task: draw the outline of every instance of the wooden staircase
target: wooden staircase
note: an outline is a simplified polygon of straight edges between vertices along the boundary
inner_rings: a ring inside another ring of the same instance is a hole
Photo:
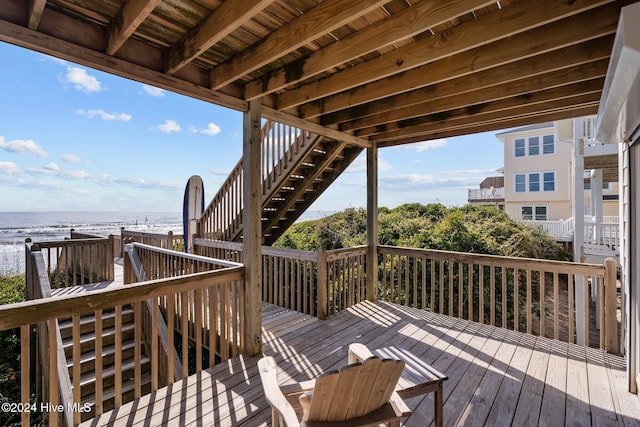
[[[262,228],[263,244],[272,245],[355,159],[362,152],[361,148],[272,121],[267,121],[262,130]],[[198,222],[199,235],[206,238],[230,241],[240,241],[242,237],[242,159],[241,159],[213,199]]]
[[[88,412],[82,412],[81,417],[82,421],[95,417],[96,389],[95,319],[94,314],[80,317],[80,398],[78,402],[82,406],[88,403],[92,409]],[[116,369],[115,364],[115,311],[104,311],[102,317],[102,351],[100,356],[102,363],[102,380],[103,412],[114,408],[115,396],[114,386]],[[134,310],[130,307],[123,307],[122,316],[122,345],[121,349],[122,357],[122,403],[134,400],[134,358],[135,350],[134,327]],[[73,359],[72,319],[68,318],[59,322],[60,333],[71,384],[74,384]],[[144,344],[141,344],[141,374],[141,383],[142,395],[151,391],[150,363]]]

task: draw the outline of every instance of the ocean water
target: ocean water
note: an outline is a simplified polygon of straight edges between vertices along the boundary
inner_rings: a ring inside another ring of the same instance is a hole
[[[171,230],[175,233],[182,233],[182,214],[178,212],[0,212],[0,275],[24,274],[24,245],[27,238],[35,242],[60,240],[70,236],[71,228],[76,231],[106,236],[110,234],[119,235],[121,227],[131,230],[144,231],[155,233],[166,233]]]

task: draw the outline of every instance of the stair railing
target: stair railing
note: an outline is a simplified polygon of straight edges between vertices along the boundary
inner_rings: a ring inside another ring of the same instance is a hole
[[[73,400],[73,395],[70,376],[67,368],[58,319],[52,319],[34,325],[37,345],[37,354],[35,358],[36,378],[42,377],[44,381],[36,383],[36,401],[46,403],[54,407],[63,406],[62,419],[58,418],[60,410],[44,411],[43,416],[48,417],[49,425],[60,425],[73,426],[75,420],[79,424],[79,417],[67,409],[71,407]],[[25,246],[26,263],[25,267],[26,293],[27,300],[37,300],[51,298],[51,287],[44,254],[40,251],[40,246],[27,239]],[[21,400],[23,404],[30,405],[29,375],[23,375],[26,380],[21,385]],[[21,328],[21,341],[28,341],[30,326],[24,324]],[[29,411],[22,411],[22,425],[29,424]],[[22,371],[29,370],[29,357],[22,353],[22,358],[26,360],[21,369]],[[54,359],[56,367],[52,367]]]
[[[275,194],[291,175],[317,143],[319,136],[292,126],[272,121],[266,121],[262,129],[261,160],[262,194],[263,203]],[[243,161],[240,159],[206,209],[198,223],[198,233],[200,237],[215,240],[224,240],[229,241],[237,239],[241,235],[242,221],[242,173]]]

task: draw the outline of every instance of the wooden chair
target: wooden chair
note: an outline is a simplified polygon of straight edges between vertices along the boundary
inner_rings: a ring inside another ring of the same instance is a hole
[[[373,426],[386,423],[390,426],[400,426],[400,418],[408,416],[412,413],[405,403],[394,390],[405,366],[404,362],[390,359],[381,359],[375,356],[364,361],[348,365],[337,371],[332,371],[321,375],[318,379],[280,387],[277,381],[277,367],[273,357],[264,357],[257,362],[266,400],[272,408],[273,426],[289,427],[300,426],[308,427]]]

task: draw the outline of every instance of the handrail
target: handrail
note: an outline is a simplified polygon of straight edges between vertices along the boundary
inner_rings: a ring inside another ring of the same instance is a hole
[[[176,245],[184,244],[184,236],[181,234],[176,234],[169,230],[166,234],[160,233],[153,233],[141,231],[129,230],[122,227],[120,236],[121,243],[120,256],[124,256],[124,246],[125,244],[137,242],[138,243],[148,244],[156,247],[168,249],[176,249]]]
[[[49,241],[34,243],[30,243],[34,249],[43,253],[46,269],[53,289],[58,288],[114,280],[113,251],[113,235],[105,238],[68,239],[60,241]]]
[[[49,366],[49,370],[44,368],[43,372],[48,391],[55,389],[56,401],[59,397],[65,409],[73,400],[70,376],[66,364],[56,363],[55,375],[51,375],[51,360],[47,360],[45,355],[50,354],[51,342],[55,339],[57,351],[56,361],[62,361],[65,357],[62,345],[62,341],[58,321],[49,322],[39,322],[36,327],[36,332],[39,337],[38,344],[38,353],[41,357],[35,361],[40,366]],[[27,300],[37,300],[51,297],[51,287],[48,274],[43,274],[46,270],[44,257],[38,246],[31,243],[29,238],[25,244],[26,262],[26,294]],[[65,425],[70,426],[74,424],[73,415],[66,409],[63,413]],[[29,402],[30,395],[28,391],[22,390],[22,403]],[[30,387],[27,380],[21,387]],[[21,340],[26,338],[22,335]],[[58,417],[56,413],[54,420]],[[23,354],[22,357],[28,356]]]
[[[385,246],[377,246],[382,268],[379,289],[381,299],[392,302],[462,318],[571,342],[576,342],[576,325],[579,316],[583,316],[584,330],[583,338],[586,345],[598,346],[612,353],[618,353],[615,301],[616,284],[615,279],[616,261],[610,258],[602,265],[465,253]],[[577,295],[573,284],[581,278],[584,285],[583,299],[584,313],[576,313],[574,304]],[[591,287],[597,290],[592,296],[597,299],[594,307],[590,307],[589,291]],[[590,336],[590,330],[599,326],[601,330],[597,336]],[[596,324],[590,324],[590,313],[596,313]],[[560,316],[569,319],[561,325]]]
[[[125,287],[99,289],[85,292],[80,295],[65,295],[60,297],[39,299],[4,305],[0,305],[0,331],[68,316],[74,314],[81,314],[110,308],[114,306],[138,302],[151,298],[161,297],[171,293],[183,292],[193,290],[204,289],[213,283],[230,282],[244,279],[244,266],[238,266],[211,271],[190,274],[173,278],[150,280],[131,284]]]
[[[270,199],[285,181],[289,179],[293,170],[300,164],[315,145],[318,136],[298,128],[278,122],[267,120],[262,129],[261,155],[262,203]],[[209,239],[230,241],[239,238],[242,225],[242,173],[243,161],[240,159],[205,210],[197,223],[198,235]]]

